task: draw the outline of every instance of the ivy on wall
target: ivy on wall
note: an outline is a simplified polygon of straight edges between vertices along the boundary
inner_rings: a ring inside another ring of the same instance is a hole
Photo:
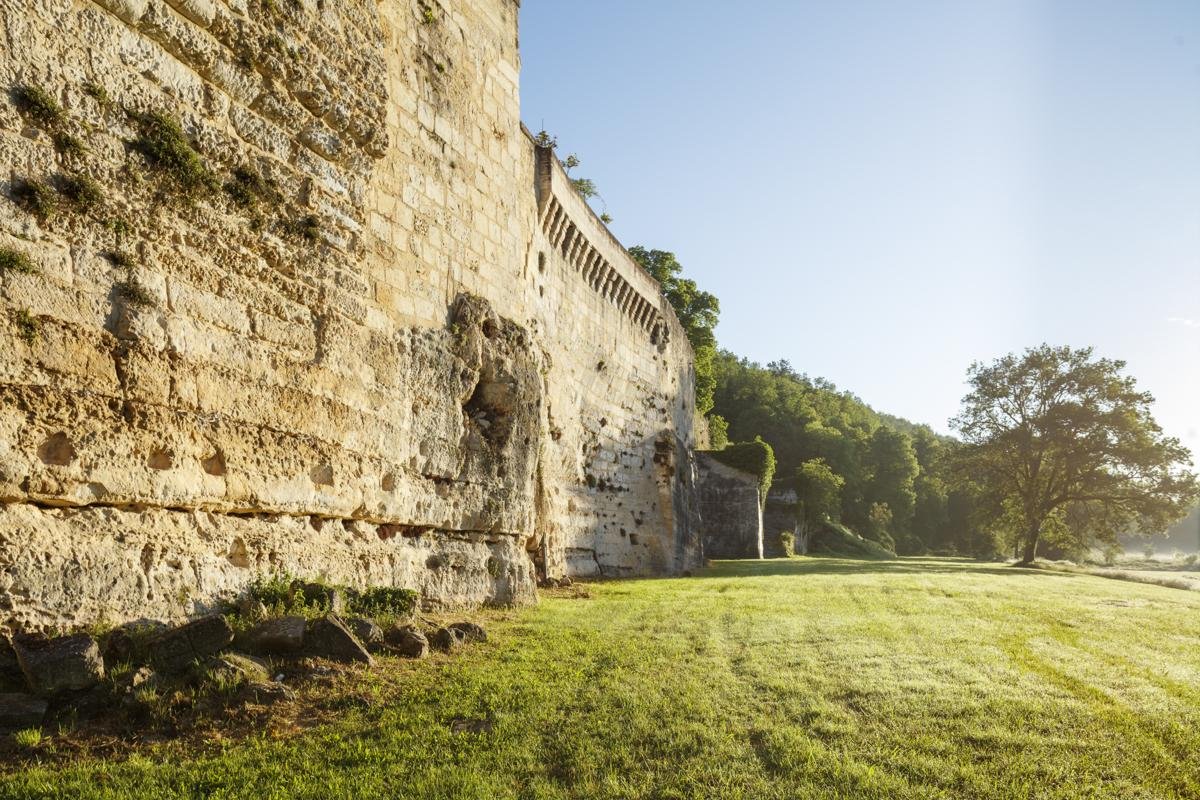
[[[773,448],[760,437],[756,437],[754,441],[730,444],[720,450],[707,451],[713,458],[729,467],[754,475],[758,480],[760,502],[764,501],[770,488],[776,468],[776,461]]]

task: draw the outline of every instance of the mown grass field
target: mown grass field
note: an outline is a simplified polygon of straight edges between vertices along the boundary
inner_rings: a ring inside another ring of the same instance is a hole
[[[415,664],[388,660],[381,668],[393,676],[380,702],[294,738],[243,740],[198,756],[167,747],[122,761],[24,769],[0,777],[0,797],[88,798],[779,798],[1200,798],[1200,593],[1091,577],[934,559],[887,562],[796,559],[789,561],[725,562],[692,579],[628,581],[589,585],[589,598],[548,597],[537,608],[493,615],[491,641],[454,658]],[[453,733],[450,722],[460,718],[490,722],[490,732]]]

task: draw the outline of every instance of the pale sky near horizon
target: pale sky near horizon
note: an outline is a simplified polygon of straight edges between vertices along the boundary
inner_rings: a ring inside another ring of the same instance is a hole
[[[733,3],[710,0],[525,0],[521,9],[522,117],[531,130],[547,129],[583,161],[574,174],[595,180],[621,242],[675,251],[689,276],[721,299],[720,345],[762,363],[784,357],[799,371],[831,380],[879,409],[945,430],[964,393],[967,365],[1040,343],[1094,345],[1101,355],[1128,361],[1130,373],[1157,397],[1156,418],[1200,457],[1200,1],[1072,2],[864,2],[858,0]]]

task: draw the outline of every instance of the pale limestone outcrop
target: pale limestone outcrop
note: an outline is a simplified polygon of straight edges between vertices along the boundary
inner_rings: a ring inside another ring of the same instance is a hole
[[[681,572],[701,558],[695,523],[691,351],[665,299],[570,187],[551,153],[536,148],[519,126],[517,4],[511,0],[299,0],[0,0],[0,90],[38,86],[62,108],[57,123],[35,117],[11,91],[0,91],[0,248],[28,258],[38,271],[0,273],[0,602],[12,622],[29,625],[191,614],[239,591],[259,573],[281,570],[357,585],[377,583],[415,588],[433,605],[531,602],[538,574],[630,575]],[[206,173],[203,189],[184,192],[177,174],[146,156],[146,114],[175,118]],[[61,201],[57,214],[41,215],[18,203],[22,182],[41,182]],[[76,174],[94,181],[103,196],[87,209],[73,205],[57,190]]]

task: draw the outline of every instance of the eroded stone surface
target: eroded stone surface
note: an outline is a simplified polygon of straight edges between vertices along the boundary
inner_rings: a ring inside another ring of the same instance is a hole
[[[678,573],[701,557],[688,506],[694,439],[690,348],[656,285],[628,257],[578,195],[548,152],[536,149],[519,126],[517,4],[509,0],[452,0],[428,20],[419,3],[250,3],[209,0],[0,0],[0,166],[7,179],[58,182],[70,173],[89,175],[103,193],[96,208],[40,219],[0,196],[0,246],[29,256],[39,273],[0,275],[0,611],[20,627],[191,615],[231,598],[257,576],[286,568],[302,578],[417,588],[430,606],[532,602],[537,575]],[[214,189],[183,198],[175,177],[139,156],[140,114],[173,116],[213,177]],[[9,89],[30,82],[43,88],[62,108],[61,130],[51,130],[15,107]],[[64,132],[79,139],[83,153],[61,147]]]

